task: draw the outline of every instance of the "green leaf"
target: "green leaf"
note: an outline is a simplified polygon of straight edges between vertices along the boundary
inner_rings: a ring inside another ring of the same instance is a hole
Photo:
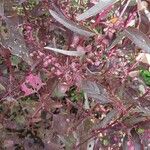
[[[141,70],[140,75],[144,81],[146,85],[150,86],[150,71],[146,70]]]

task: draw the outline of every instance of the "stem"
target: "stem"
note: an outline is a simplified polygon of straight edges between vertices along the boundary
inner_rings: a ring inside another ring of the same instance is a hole
[[[119,18],[121,19],[128,6],[130,2],[130,0],[128,0],[120,15]]]

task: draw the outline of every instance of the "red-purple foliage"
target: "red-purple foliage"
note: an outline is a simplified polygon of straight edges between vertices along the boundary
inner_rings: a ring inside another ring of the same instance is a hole
[[[150,45],[150,5],[148,0],[143,1],[125,0],[54,0],[1,0],[0,3],[0,135],[0,149],[55,150],[85,150],[112,149],[135,150],[150,149]]]

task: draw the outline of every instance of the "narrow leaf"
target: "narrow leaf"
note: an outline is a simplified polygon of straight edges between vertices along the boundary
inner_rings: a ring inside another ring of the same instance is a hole
[[[95,5],[89,9],[85,12],[77,16],[76,19],[79,21],[84,20],[93,16],[99,13],[100,13],[110,6],[114,4],[116,1],[117,0],[99,0],[99,2]]]
[[[147,37],[149,36],[147,36],[143,33],[135,28],[132,28],[130,27],[124,30],[125,37],[126,36],[127,37],[133,42],[140,48],[144,50],[145,52],[150,53],[150,39]]]
[[[77,25],[78,24],[74,24],[76,23],[72,21],[67,18],[61,13],[61,16],[59,12],[59,14],[52,10],[49,10],[50,13],[56,20],[57,21],[67,28],[74,32],[84,36],[89,36],[87,37],[95,35],[94,34],[94,33],[87,30],[83,29],[84,28]]]
[[[74,56],[78,57],[79,56],[80,57],[84,56],[85,53],[80,51],[81,52],[77,51],[69,51],[61,49],[60,49],[49,47],[48,46],[43,48],[50,50],[54,52],[60,53],[68,56]]]

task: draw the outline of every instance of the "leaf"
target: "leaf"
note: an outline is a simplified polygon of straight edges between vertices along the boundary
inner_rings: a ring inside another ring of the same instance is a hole
[[[140,137],[142,141],[142,143],[144,146],[145,149],[144,150],[149,150],[150,149],[150,130],[149,129],[144,129],[144,133],[142,135],[140,135]],[[147,126],[150,124],[147,124]],[[150,129],[150,126],[149,126]],[[148,122],[147,122],[148,123]],[[150,122],[149,123],[150,123]]]
[[[15,20],[14,22],[13,18],[14,19],[13,17],[7,18],[4,13],[5,11],[8,13],[5,13],[9,16],[13,15],[12,14],[12,10],[9,10],[9,8],[11,8],[12,3],[6,2],[6,10],[4,8],[4,0],[1,0],[0,3],[0,14],[5,22],[6,23],[6,27],[3,28],[6,28],[7,32],[1,27],[0,34],[0,44],[4,47],[10,50],[12,54],[18,56],[28,63],[30,65],[32,65],[32,60],[27,49],[23,36],[20,33],[16,24],[19,23]]]
[[[56,20],[57,21],[64,26],[70,30],[81,35],[89,37],[89,36],[93,36],[95,34],[92,32],[88,31],[84,29],[82,28],[84,27],[79,26],[72,21],[67,18],[60,12],[59,14],[52,10],[49,10],[50,13]]]
[[[129,137],[126,135],[123,140],[123,146],[122,144],[123,150],[132,150],[130,149],[138,150],[142,150],[143,148],[143,144],[142,146],[141,139],[140,140],[139,136],[133,128],[131,131],[131,138],[127,138]]]
[[[135,28],[128,27],[128,28],[124,30],[124,33],[126,37],[127,37],[133,42],[140,48],[144,50],[146,53],[150,53],[150,39],[147,37],[149,36],[147,36],[143,33],[137,29]]]
[[[21,4],[27,1],[28,0],[19,0],[19,4]]]
[[[77,56],[81,57],[84,56],[85,53],[80,51],[81,52],[77,51],[69,51],[61,49],[53,48],[48,46],[43,48],[50,50],[54,52],[60,53],[68,56],[74,56],[79,57]]]
[[[150,54],[144,53],[138,53],[140,54],[136,57],[136,61],[144,63],[150,65]]]
[[[123,123],[127,126],[133,126],[137,124],[141,124],[140,123],[148,120],[150,118],[146,116],[140,116],[134,115],[136,116],[130,116],[129,118],[125,118],[125,120],[123,120]]]
[[[137,70],[129,72],[129,76],[133,78],[136,77],[138,77],[140,72],[139,70]]]
[[[130,0],[129,6],[133,6],[137,5],[137,4],[136,0]]]
[[[150,86],[150,71],[146,70],[142,70],[140,73],[140,75],[143,79],[146,85]]]
[[[135,110],[135,111],[139,113],[143,113],[143,117],[144,116],[150,117],[150,107],[147,107],[137,106]]]
[[[139,13],[141,21],[140,22],[139,26],[139,30],[148,35],[150,34],[150,29],[149,25],[150,23],[150,19],[149,21],[150,17],[149,19],[148,17],[145,13],[144,11],[140,11]]]
[[[0,0],[0,16],[4,17],[4,0]]]
[[[87,144],[87,150],[93,150],[95,143],[95,139],[93,138],[89,140]]]
[[[0,82],[0,91],[5,91],[6,89]]]
[[[9,78],[8,77],[0,76],[0,97],[1,101],[5,96],[4,96],[8,90],[9,86]]]
[[[54,5],[53,1],[51,4],[55,12],[61,17],[65,19],[67,19],[64,15],[56,5],[55,3]]]
[[[82,83],[82,87],[81,87],[83,91],[88,95],[86,96],[93,98],[102,104],[108,103],[110,102],[109,97],[106,91],[106,89],[104,89],[101,85],[97,85],[95,82],[87,81],[84,80]]]
[[[146,121],[141,122],[137,125],[141,128],[148,129],[150,129],[150,120],[148,120]]]
[[[117,113],[118,115],[118,111],[114,109],[112,109],[106,116],[102,121],[101,120],[99,124],[94,126],[94,129],[99,128],[105,128],[114,118],[118,116]]]
[[[41,80],[41,78],[37,75],[29,74],[31,75],[27,76],[25,82],[21,85],[21,89],[25,94],[25,96],[38,92],[39,89],[44,85],[45,85]]]
[[[0,44],[6,48],[8,48],[11,52],[12,54],[17,56],[21,58],[30,65],[32,65],[32,60],[30,56],[23,37],[20,33],[17,28],[11,20],[11,19],[6,18],[5,20],[6,24],[6,27],[8,31],[5,35],[1,36],[0,43]]]
[[[53,143],[50,141],[48,141],[48,142],[44,144],[44,149],[47,150],[63,150],[63,148],[57,144]],[[32,150],[32,149],[31,148],[31,150]]]
[[[19,4],[21,4],[29,0],[19,0]],[[34,2],[38,3],[40,3],[38,2],[42,0],[33,0],[28,2]]]
[[[124,36],[123,33],[120,33],[116,38],[106,50],[107,51],[109,51],[114,47],[122,40]]]
[[[72,124],[70,118],[68,115],[64,115],[61,114],[57,115],[53,115],[53,125],[52,123],[53,130],[57,132],[58,133],[60,133],[58,134],[64,136],[66,133],[67,135],[67,133],[69,129],[68,123],[70,123],[71,126]]]
[[[113,5],[116,1],[117,0],[99,0],[99,2],[95,5],[89,9],[85,12],[77,16],[76,19],[79,21],[84,20],[93,16],[103,11],[109,7],[109,6]]]
[[[89,102],[88,98],[86,93],[84,93],[84,100],[85,98],[84,105],[85,110],[86,109],[90,109]]]

